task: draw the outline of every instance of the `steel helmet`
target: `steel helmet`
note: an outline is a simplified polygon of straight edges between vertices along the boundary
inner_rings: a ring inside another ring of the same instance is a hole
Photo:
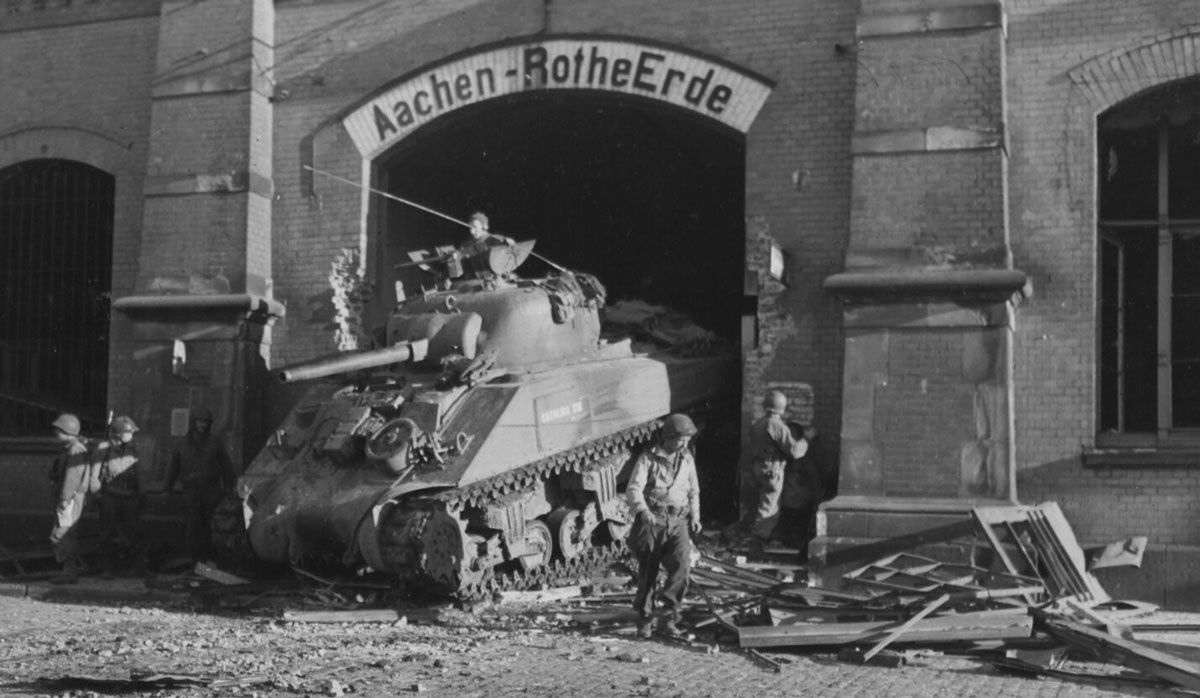
[[[773,389],[765,394],[762,402],[764,410],[769,413],[781,414],[786,410],[788,401],[786,395],[781,391]]]
[[[115,434],[130,432],[131,433],[139,430],[136,424],[129,416],[119,416],[114,419],[111,425],[111,431]]]
[[[52,427],[69,435],[74,436],[79,436],[81,432],[81,425],[79,420],[75,415],[68,413],[62,413],[52,423]]]
[[[697,429],[692,421],[688,416],[681,414],[672,414],[665,418],[662,429],[662,438],[667,439],[675,438],[681,436],[690,436],[697,433]]]

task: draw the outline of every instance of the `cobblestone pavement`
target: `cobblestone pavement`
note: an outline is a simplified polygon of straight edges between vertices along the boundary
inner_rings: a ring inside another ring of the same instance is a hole
[[[984,660],[931,653],[913,657],[907,667],[889,668],[848,665],[827,654],[768,652],[782,666],[779,674],[766,669],[728,644],[715,653],[707,646],[636,640],[627,626],[608,632],[589,632],[567,622],[554,605],[511,610],[496,607],[471,613],[446,608],[432,620],[390,623],[326,624],[283,622],[278,611],[200,612],[182,599],[114,603],[83,599],[71,602],[0,596],[0,696],[101,696],[84,688],[71,690],[38,679],[81,675],[128,679],[131,671],[189,674],[217,678],[265,677],[269,681],[249,686],[162,689],[136,694],[158,696],[388,696],[413,694],[487,698],[506,696],[622,696],[756,698],[783,696],[993,697],[1178,696],[1175,691],[1002,675]],[[1156,614],[1139,621],[1196,623],[1200,615]],[[1200,639],[1189,634],[1185,639],[1200,647]]]

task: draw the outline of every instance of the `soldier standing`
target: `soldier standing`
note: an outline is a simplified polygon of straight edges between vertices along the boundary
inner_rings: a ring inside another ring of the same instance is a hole
[[[147,573],[146,554],[141,518],[145,487],[142,481],[143,475],[133,437],[138,428],[132,419],[126,416],[118,416],[111,424],[111,436],[97,448],[93,458],[93,467],[98,468],[101,502],[101,528],[100,539],[102,575],[106,580],[112,577],[121,549],[127,548],[133,561],[135,574]]]
[[[81,427],[79,419],[74,414],[62,413],[52,423],[55,435],[62,444],[62,449],[55,458],[50,471],[51,485],[55,503],[56,522],[49,537],[56,559],[62,566],[62,574],[52,582],[62,584],[77,584],[80,569],[82,565],[77,536],[77,525],[83,512],[90,481],[88,451],[80,437]]]
[[[653,592],[660,565],[666,569],[667,578],[660,595],[665,611],[665,620],[660,630],[665,634],[677,637],[680,608],[689,580],[689,569],[692,547],[689,532],[701,531],[699,487],[694,458],[687,446],[697,430],[690,418],[681,414],[671,414],[664,420],[658,443],[638,456],[627,486],[627,498],[636,516],[628,538],[638,561],[637,584],[634,607],[638,614],[637,635],[649,639],[653,630]]]
[[[211,534],[211,520],[218,505],[226,494],[233,491],[237,476],[223,440],[211,433],[213,414],[208,408],[200,407],[195,410],[190,419],[188,433],[174,447],[167,469],[165,489],[169,493],[181,478],[186,500],[186,535],[188,554],[194,564],[212,558],[214,552]]]
[[[783,490],[785,471],[790,460],[801,458],[807,453],[808,443],[806,438],[794,436],[782,417],[787,408],[787,398],[780,390],[770,390],[763,397],[763,407],[766,414],[752,424],[749,437],[750,473],[756,488],[754,519],[752,529],[751,550],[752,554],[761,554],[770,540],[779,520],[781,495]]]

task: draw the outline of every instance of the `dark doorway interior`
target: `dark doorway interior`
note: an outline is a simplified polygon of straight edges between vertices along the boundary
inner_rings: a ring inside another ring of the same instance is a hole
[[[0,170],[0,289],[4,303],[0,324],[0,436],[49,435],[49,425],[56,411],[71,411],[86,421],[103,424],[106,399],[115,181],[111,175],[83,163],[52,159],[29,160]]]
[[[492,231],[518,239],[537,239],[536,252],[561,265],[595,274],[605,283],[611,300],[637,298],[683,310],[704,326],[736,343],[739,333],[744,261],[744,142],[741,134],[651,104],[555,93],[521,97],[461,110],[406,139],[378,167],[381,189],[463,220],[476,210],[487,213]],[[384,222],[388,262],[403,261],[406,250],[463,242],[467,229],[397,202],[387,200]],[[539,268],[528,263],[521,273],[536,276]]]
[[[578,92],[525,95],[462,109],[421,129],[377,162],[375,187],[465,221],[474,210],[488,214],[492,231],[520,240],[537,239],[537,253],[563,266],[595,274],[607,287],[610,303],[635,298],[679,310],[737,347],[740,339],[745,253],[744,213],[745,151],[743,134],[655,103]],[[391,272],[394,263],[406,261],[405,251],[465,242],[466,228],[394,201],[374,196],[374,220],[381,223],[376,265],[384,294],[391,294],[391,282],[399,276],[410,290],[432,280],[418,271]],[[733,517],[737,436],[715,445],[720,472],[705,477],[707,517]],[[537,276],[549,269],[538,262],[527,262],[520,275]]]

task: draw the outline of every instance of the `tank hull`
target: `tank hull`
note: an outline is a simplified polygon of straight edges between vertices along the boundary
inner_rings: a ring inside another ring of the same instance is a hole
[[[691,359],[630,355],[517,372],[458,392],[416,388],[408,397],[410,404],[442,406],[442,435],[463,447],[450,456],[397,476],[379,461],[368,457],[355,439],[341,439],[347,424],[361,421],[365,405],[389,403],[389,390],[358,391],[318,384],[301,401],[280,429],[287,437],[264,451],[242,478],[249,545],[256,557],[267,562],[300,566],[322,563],[384,572],[395,578],[453,593],[480,593],[506,578],[540,579],[553,565],[572,570],[581,556],[604,558],[603,546],[619,548],[627,519],[622,490],[632,453],[653,436],[658,419],[672,412],[699,412],[728,398],[736,379],[735,366],[727,359]],[[549,543],[537,523],[554,520]],[[430,376],[416,373],[408,383],[420,387]]]

